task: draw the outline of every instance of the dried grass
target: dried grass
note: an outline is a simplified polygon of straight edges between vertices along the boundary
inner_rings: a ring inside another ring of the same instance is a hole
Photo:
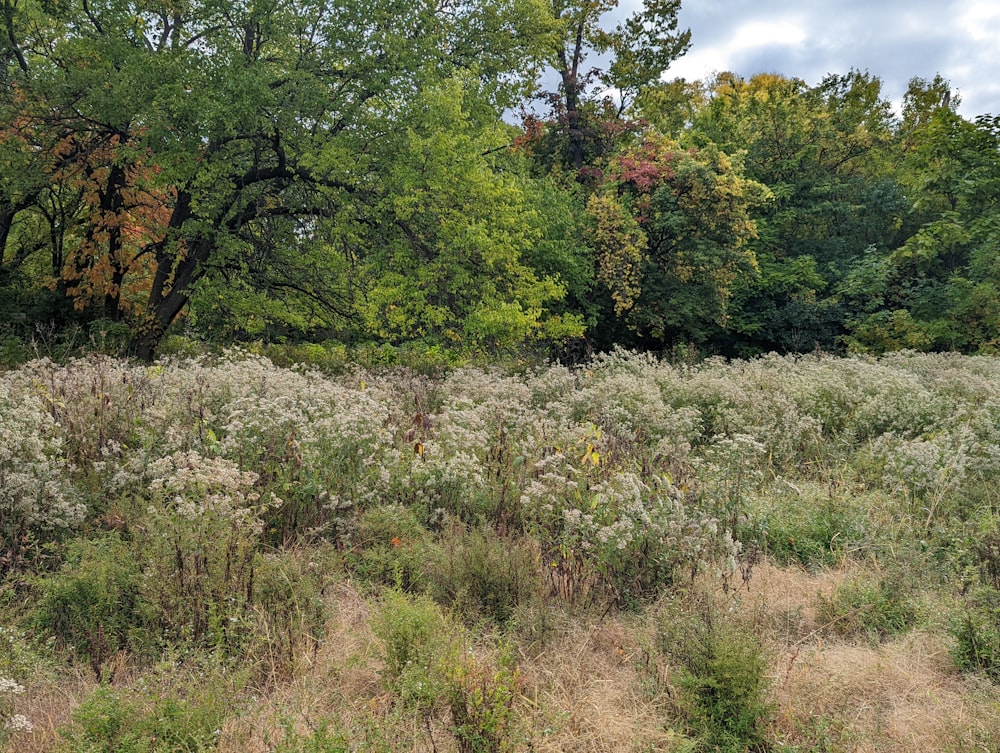
[[[290,723],[298,732],[307,732],[315,728],[319,719],[335,717],[348,724],[358,714],[378,713],[384,702],[372,648],[374,639],[368,625],[369,607],[362,594],[349,584],[342,582],[332,587],[327,597],[327,608],[333,616],[326,624],[322,645],[314,652],[305,652],[293,681],[275,688],[259,701],[256,711],[231,720],[224,726],[218,749],[219,753],[267,753],[284,733],[282,725]]]
[[[30,688],[18,701],[17,711],[26,715],[34,726],[31,733],[13,733],[7,747],[9,751],[19,753],[44,753],[54,750],[62,739],[58,731],[70,724],[73,711],[89,696],[97,684],[90,672],[74,674],[68,674],[53,681]]]
[[[644,750],[670,751],[676,747],[680,736],[665,728],[665,717],[662,706],[651,701],[642,691],[636,661],[639,652],[634,644],[634,633],[621,621],[611,620],[601,625],[574,628],[549,646],[545,653],[522,665],[526,696],[530,703],[533,729],[532,749],[541,753],[621,753]]]
[[[751,622],[758,631],[768,637],[774,649],[781,650],[790,644],[808,640],[821,627],[817,622],[816,602],[819,595],[829,597],[841,583],[857,569],[851,565],[838,569],[809,572],[799,567],[780,567],[768,562],[762,562],[754,567],[748,588],[736,594],[735,603],[742,618]]]
[[[951,664],[946,647],[939,636],[915,632],[880,647],[841,643],[825,644],[821,642],[781,659],[787,667],[773,688],[773,698],[777,705],[776,726],[790,742],[801,736],[803,721],[818,718],[838,721],[840,738],[852,741],[852,750],[897,753],[916,751],[964,751],[989,750],[982,741],[1000,742],[999,696],[992,690],[958,675]]]

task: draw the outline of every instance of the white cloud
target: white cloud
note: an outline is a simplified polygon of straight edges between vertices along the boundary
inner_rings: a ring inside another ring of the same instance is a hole
[[[775,72],[817,83],[828,73],[845,73],[852,68],[867,70],[883,79],[885,95],[898,102],[912,77],[932,78],[938,72],[962,92],[962,112],[968,116],[984,113],[1000,113],[1000,59],[995,50],[1000,37],[1000,4],[993,0],[957,0],[946,3],[936,0],[771,0],[767,2],[748,0],[685,0],[679,18],[681,27],[692,29],[692,49],[666,72],[668,78],[702,79],[727,69],[748,77],[759,72]],[[623,7],[638,7],[640,0],[623,0]]]
[[[968,3],[964,10],[958,17],[958,23],[963,32],[967,34],[970,39],[979,42],[988,42],[993,47],[1000,39],[1000,7],[994,2],[986,2],[979,1]]]

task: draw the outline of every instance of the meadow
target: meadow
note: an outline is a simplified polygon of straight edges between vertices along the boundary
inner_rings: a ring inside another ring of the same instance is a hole
[[[1000,357],[902,353],[873,358],[816,355],[674,363],[619,350],[574,369],[559,365],[420,369],[281,365],[243,350],[220,355],[164,358],[150,367],[96,354],[60,364],[43,358],[0,372],[0,745],[11,753],[334,752],[667,751],[997,751],[1000,739]]]

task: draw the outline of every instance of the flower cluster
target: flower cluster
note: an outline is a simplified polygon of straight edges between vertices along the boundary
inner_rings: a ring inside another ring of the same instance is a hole
[[[22,714],[10,712],[10,702],[3,698],[24,693],[24,687],[20,684],[9,678],[0,675],[0,720],[1,724],[0,731],[13,732],[32,732],[33,726],[27,717]]]

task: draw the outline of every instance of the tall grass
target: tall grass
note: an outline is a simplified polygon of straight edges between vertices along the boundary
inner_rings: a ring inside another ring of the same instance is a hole
[[[0,652],[0,734],[13,750],[114,746],[118,740],[181,735],[189,749],[280,749],[583,750],[599,723],[621,732],[604,750],[847,749],[879,731],[853,724],[848,710],[835,706],[813,723],[789,689],[805,682],[803,656],[820,674],[834,672],[820,646],[862,652],[934,645],[946,664],[924,663],[953,705],[970,711],[996,702],[999,513],[995,482],[1000,469],[1000,359],[902,353],[877,360],[816,355],[672,365],[648,356],[613,351],[582,367],[367,369],[339,361],[328,373],[236,351],[138,365],[99,354],[60,364],[41,358],[0,374],[0,612],[22,649]],[[998,727],[971,713],[939,738],[997,742]],[[582,707],[600,695],[594,670],[614,684],[614,715],[599,720]],[[200,711],[162,706],[140,690],[167,677],[173,694]],[[78,714],[43,712],[62,686]],[[698,618],[670,611],[672,604],[711,604]],[[831,580],[837,584],[817,596],[802,584]],[[799,590],[776,591],[774,572]],[[361,636],[345,643],[344,624]]]

